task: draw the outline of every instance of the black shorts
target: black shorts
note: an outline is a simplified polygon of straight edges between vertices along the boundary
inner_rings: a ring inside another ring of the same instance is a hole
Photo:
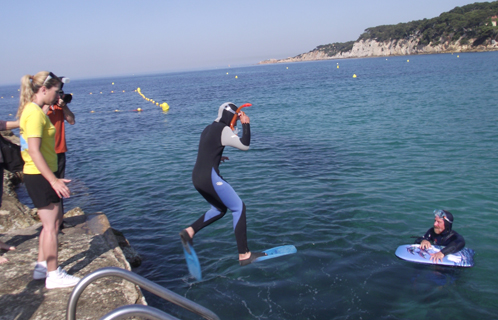
[[[53,203],[60,203],[60,198],[52,187],[50,183],[40,174],[24,174],[24,182],[28,193],[33,203],[36,208],[42,208],[47,206]]]

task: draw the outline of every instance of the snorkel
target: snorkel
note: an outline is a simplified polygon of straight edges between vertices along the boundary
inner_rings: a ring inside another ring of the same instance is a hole
[[[242,108],[247,107],[249,107],[253,105],[249,103],[246,103],[237,108],[237,109],[230,123],[230,127],[233,132],[234,130],[234,129],[235,124],[236,126],[237,118]]]

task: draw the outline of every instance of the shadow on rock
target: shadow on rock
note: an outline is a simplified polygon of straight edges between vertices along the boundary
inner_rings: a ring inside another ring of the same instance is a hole
[[[11,319],[22,320],[26,320],[30,319],[44,300],[45,296],[43,290],[44,286],[40,284],[45,282],[34,280],[28,283],[28,284],[23,291],[17,294],[7,294],[0,296],[0,304],[1,312],[0,319],[3,320]]]

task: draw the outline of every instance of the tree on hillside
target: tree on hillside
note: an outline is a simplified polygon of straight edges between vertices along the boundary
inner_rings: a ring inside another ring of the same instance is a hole
[[[420,44],[425,45],[432,43],[433,45],[437,44],[441,41],[450,41],[455,42],[462,39],[468,43],[468,39],[475,39],[472,45],[476,46],[481,44],[490,39],[496,39],[498,35],[498,27],[493,27],[490,20],[492,16],[498,15],[498,1],[493,2],[477,3],[467,5],[462,7],[457,7],[435,18],[413,21],[406,23],[401,23],[394,25],[383,25],[366,29],[364,33],[359,36],[358,40],[366,40],[373,39],[380,42],[403,39],[408,39],[415,36],[420,36]]]
[[[339,53],[346,52],[350,51],[353,47],[354,43],[354,41],[348,41],[350,42],[340,43],[333,43],[325,45],[321,45],[317,47],[313,50],[311,51],[320,51],[325,53],[329,56],[333,56]]]

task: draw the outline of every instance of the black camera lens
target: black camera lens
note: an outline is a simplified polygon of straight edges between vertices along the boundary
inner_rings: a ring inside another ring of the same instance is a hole
[[[70,94],[65,94],[61,97],[63,101],[67,104],[71,102],[72,100],[72,95]]]

